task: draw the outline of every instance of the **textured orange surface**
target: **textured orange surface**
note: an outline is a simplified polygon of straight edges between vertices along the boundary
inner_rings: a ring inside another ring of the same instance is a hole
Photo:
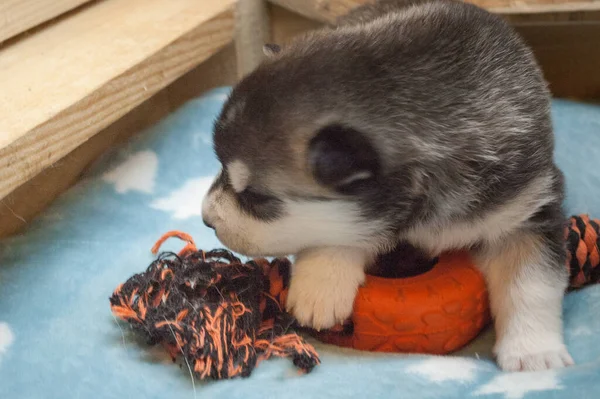
[[[445,354],[461,348],[473,339],[490,320],[486,287],[483,277],[473,264],[467,252],[443,254],[431,271],[414,277],[395,279],[368,276],[365,285],[359,289],[355,302],[352,320],[354,327],[352,335],[330,332],[319,334],[319,339],[325,342],[357,349],[370,351]]]

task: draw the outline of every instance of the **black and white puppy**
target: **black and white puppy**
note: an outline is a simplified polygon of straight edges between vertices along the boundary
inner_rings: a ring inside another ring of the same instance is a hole
[[[497,334],[495,351],[499,365],[506,370],[537,370],[573,364],[563,342],[561,304],[567,283],[563,234],[563,179],[553,160],[553,139],[548,88],[530,50],[503,20],[473,5],[445,0],[386,0],[357,9],[339,21],[338,26],[309,33],[280,50],[269,45],[272,56],[236,86],[215,125],[214,146],[223,168],[203,203],[203,217],[226,246],[245,255],[297,255],[288,298],[288,308],[302,324],[325,329],[349,317],[355,295],[365,276],[365,269],[376,256],[406,241],[434,255],[446,250],[468,247],[487,279]]]

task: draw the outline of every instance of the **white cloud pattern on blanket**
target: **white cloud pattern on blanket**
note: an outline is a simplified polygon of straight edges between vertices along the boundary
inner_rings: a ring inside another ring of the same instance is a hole
[[[587,326],[577,326],[569,331],[569,332],[572,337],[576,337],[589,336],[593,335],[595,333]]]
[[[504,394],[505,399],[523,399],[527,393],[538,391],[558,390],[563,388],[558,379],[556,371],[551,370],[540,372],[526,372],[506,373],[498,375],[486,384],[477,389],[474,394],[478,396],[494,394]]]
[[[132,191],[137,191],[142,193],[151,194],[154,189],[156,176],[158,168],[158,158],[155,152],[151,151],[141,151],[132,154],[121,164],[105,173],[102,177],[104,181],[114,184],[116,192],[123,194]]]
[[[448,381],[452,381],[462,383],[468,383],[476,379],[478,369],[482,368],[480,364],[473,360],[465,358],[439,357],[433,357],[408,366],[407,372],[413,374],[426,378],[432,382],[439,383]]]
[[[202,211],[201,207],[203,199],[213,182],[215,176],[207,176],[188,180],[180,188],[174,191],[168,196],[153,201],[150,206],[155,209],[171,213],[174,219],[187,219],[196,216],[201,216]]]
[[[12,331],[8,324],[4,322],[0,322],[0,362],[2,359],[3,355],[7,352],[9,348],[12,344],[14,340],[14,336]]]

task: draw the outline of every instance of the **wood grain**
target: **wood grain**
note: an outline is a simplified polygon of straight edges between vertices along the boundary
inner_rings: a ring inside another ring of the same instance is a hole
[[[469,2],[480,6],[496,13],[505,14],[518,14],[522,13],[531,14],[540,13],[583,12],[600,10],[600,0],[483,0],[466,0]],[[279,5],[306,17],[323,22],[332,23],[338,17],[346,13],[350,10],[362,4],[372,2],[375,0],[271,0],[272,3]]]
[[[91,0],[0,0],[0,42],[26,31],[27,30],[52,19]]]
[[[600,10],[600,0],[580,1],[563,0],[559,2],[549,3],[537,3],[529,0],[529,2],[510,4],[500,4],[496,6],[487,7],[488,11],[503,15],[519,15],[528,16],[532,20],[537,16],[541,16],[536,20],[558,20],[563,19],[565,15],[570,16],[570,20],[588,20],[590,15],[597,15]],[[556,16],[551,19],[543,17],[550,15]],[[477,4],[476,0],[470,1]]]
[[[184,103],[200,95],[206,90],[219,86],[232,85],[236,79],[236,60],[234,46],[231,44],[163,89],[58,161],[22,185],[0,201],[0,238],[17,233],[27,226],[30,221],[83,175],[86,169],[94,160],[108,149],[122,144],[135,135],[175,110]]]
[[[274,43],[283,44],[294,38],[296,36],[311,30],[317,29],[322,27],[323,23],[306,17],[282,7],[271,4],[269,12],[271,17],[271,39]]]
[[[0,199],[91,137],[232,41],[234,29],[233,0],[210,1],[184,0],[111,0],[95,4],[35,34],[18,41],[0,51],[0,167]]]
[[[565,22],[596,22],[600,21],[600,7],[598,10],[578,11],[569,11],[565,10],[560,12],[544,12],[528,13],[524,12],[512,14],[509,12],[501,14],[512,24],[531,23],[538,23]]]
[[[324,22],[333,22],[338,17],[358,6],[375,0],[271,0],[271,2],[285,8],[312,19]]]

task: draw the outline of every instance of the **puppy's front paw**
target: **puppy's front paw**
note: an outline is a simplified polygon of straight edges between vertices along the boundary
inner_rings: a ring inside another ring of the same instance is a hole
[[[320,249],[301,254],[293,268],[291,283],[286,302],[286,308],[296,318],[300,325],[314,328],[318,330],[330,328],[350,317],[358,287],[364,280],[364,256],[353,256],[353,251],[346,249]]]
[[[497,350],[497,364],[505,371],[536,371],[549,369],[562,368],[573,365],[574,361],[568,352],[565,346],[561,344],[551,347],[538,347],[530,351],[520,349],[522,345],[507,345],[506,348]]]
[[[301,277],[295,277],[292,281],[288,295],[286,306],[289,312],[296,318],[300,325],[313,328],[317,330],[330,328],[337,324],[342,322],[349,318],[352,312],[354,300],[356,293],[356,286],[348,287],[344,290],[339,287],[334,288],[329,284],[315,277],[305,276]]]

